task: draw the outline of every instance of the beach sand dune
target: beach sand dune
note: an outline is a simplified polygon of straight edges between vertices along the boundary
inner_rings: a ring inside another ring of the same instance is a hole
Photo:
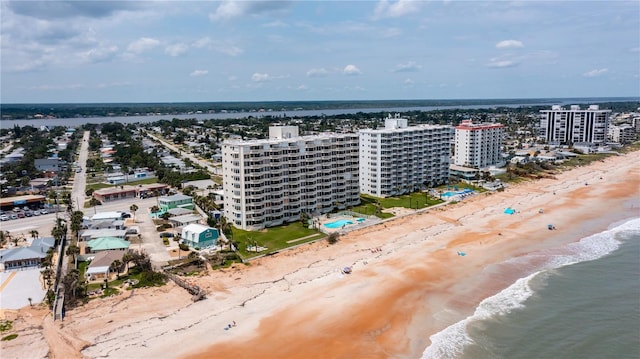
[[[344,235],[336,245],[319,242],[231,268],[192,279],[209,292],[207,300],[192,303],[188,294],[173,284],[98,301],[68,312],[66,321],[56,329],[73,340],[71,347],[84,346],[80,354],[85,357],[142,358],[357,358],[418,358],[429,344],[429,336],[472,314],[479,302],[505,288],[537,266],[532,262],[513,266],[509,260],[535,251],[554,248],[604,229],[612,222],[640,214],[640,175],[636,152],[558,174],[555,179],[544,179],[512,186],[504,192],[472,196],[457,204],[403,217]],[[3,353],[3,358],[19,357],[13,348]],[[350,265],[354,273],[345,275],[339,270]],[[511,216],[503,212],[507,206],[518,211]],[[551,222],[559,229],[553,231],[546,229]],[[238,325],[225,330],[234,321]]]

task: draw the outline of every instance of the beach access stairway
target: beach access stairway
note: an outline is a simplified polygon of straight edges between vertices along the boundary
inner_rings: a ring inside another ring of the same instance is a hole
[[[196,302],[201,300],[206,299],[206,295],[205,291],[200,288],[199,286],[192,284],[185,280],[174,274],[169,272],[170,267],[164,267],[164,271],[168,278],[170,279],[179,286],[187,290],[192,296],[192,301]]]

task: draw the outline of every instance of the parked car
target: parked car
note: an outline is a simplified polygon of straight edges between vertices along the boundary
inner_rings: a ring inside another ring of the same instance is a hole
[[[6,221],[10,219],[8,215],[3,215],[5,214],[1,215],[0,216],[0,221]]]
[[[24,213],[26,217],[30,217],[34,214],[30,211],[25,211]]]
[[[40,213],[44,215],[44,214],[48,214],[49,213],[47,209],[42,209],[41,208]]]
[[[17,215],[18,218],[25,218],[25,213],[23,212],[18,212]]]
[[[174,237],[174,234],[170,232],[163,232],[161,233],[160,234],[160,238],[170,238]]]
[[[17,214],[12,214],[10,215],[10,219],[14,220],[12,219],[18,219],[18,218]]]
[[[41,212],[37,210],[33,212],[33,215],[36,216],[40,216],[41,214]]]

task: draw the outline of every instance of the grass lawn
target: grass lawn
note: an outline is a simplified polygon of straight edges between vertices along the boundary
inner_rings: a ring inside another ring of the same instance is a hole
[[[285,248],[316,240],[321,238],[325,235],[314,229],[304,228],[300,222],[294,222],[284,225],[270,228],[259,231],[246,231],[239,229],[233,228],[233,240],[239,242],[239,252],[243,258],[249,258],[268,253],[273,253]],[[267,250],[257,253],[247,251],[247,246],[250,242],[253,245],[254,240],[260,246],[268,248]],[[308,236],[310,237],[297,241],[293,241]]]
[[[422,192],[415,192],[413,193],[396,197],[379,198],[378,200],[382,207],[384,208],[401,207],[413,209],[419,209],[429,207],[444,202],[442,200],[428,196]]]
[[[417,192],[396,197],[381,198],[365,195],[361,195],[361,205],[351,208],[350,210],[355,212],[362,213],[366,215],[371,215],[375,214],[378,217],[384,219],[393,217],[393,214],[381,212],[382,213],[376,213],[376,201],[384,209],[396,207],[400,207],[416,209],[426,208],[444,202],[442,200],[428,196],[423,192]]]

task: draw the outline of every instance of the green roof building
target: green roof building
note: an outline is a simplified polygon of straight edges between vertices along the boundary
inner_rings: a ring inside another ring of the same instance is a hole
[[[111,237],[99,237],[101,238],[94,239],[87,242],[87,246],[91,249],[91,252],[97,252],[109,250],[115,250],[128,249],[131,243],[121,238]]]

